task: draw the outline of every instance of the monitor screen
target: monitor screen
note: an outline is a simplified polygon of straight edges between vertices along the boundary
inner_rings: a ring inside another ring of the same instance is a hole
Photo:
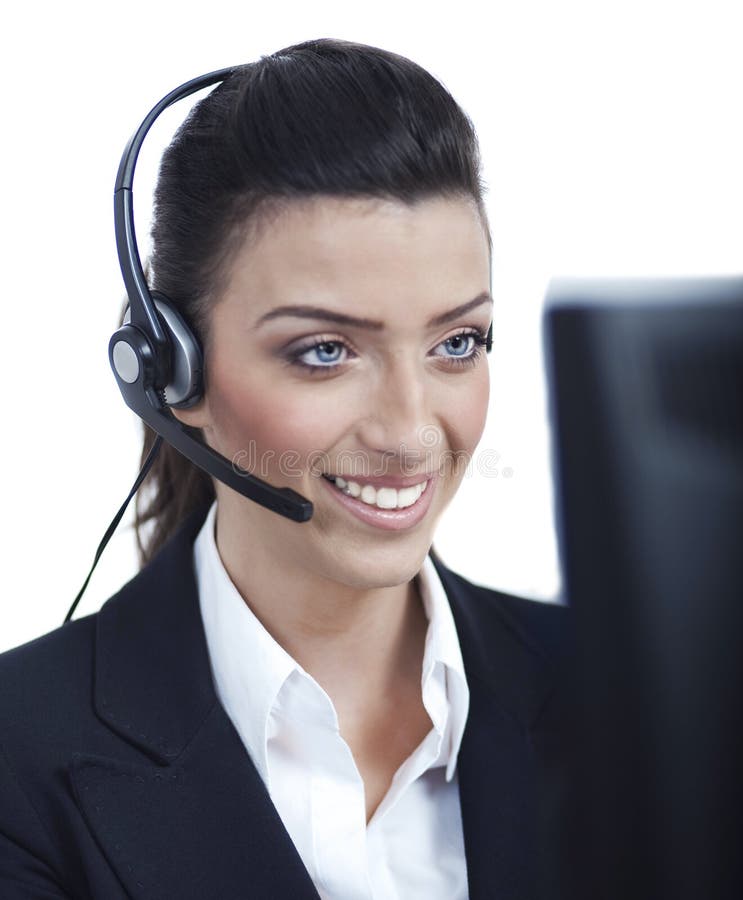
[[[743,898],[743,277],[681,279],[562,279],[551,282],[543,316],[543,335],[553,441],[552,452],[558,539],[566,601],[573,610],[576,644],[572,672],[577,711],[569,761],[569,811],[561,831],[551,895],[566,900]]]

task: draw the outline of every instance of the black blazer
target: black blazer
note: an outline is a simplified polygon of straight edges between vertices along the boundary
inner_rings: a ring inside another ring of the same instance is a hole
[[[193,543],[207,510],[190,516],[155,559],[94,614],[71,622],[27,644],[0,655],[0,896],[5,900],[49,900],[64,897],[80,900],[247,900],[318,900],[315,888],[213,686],[192,561]],[[561,607],[522,599],[470,583],[431,554],[453,610],[470,690],[470,712],[457,760],[470,900],[527,900],[537,895],[537,872],[560,806],[563,739],[557,673],[568,651],[567,611]]]

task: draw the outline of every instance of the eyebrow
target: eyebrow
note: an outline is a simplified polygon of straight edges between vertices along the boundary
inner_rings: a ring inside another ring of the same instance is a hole
[[[256,327],[267,321],[284,316],[300,318],[318,319],[334,323],[341,326],[354,327],[374,331],[382,331],[385,326],[383,322],[366,318],[361,318],[315,306],[305,305],[285,305],[273,309],[259,318]],[[486,302],[494,303],[490,293],[485,291],[468,301],[443,313],[436,315],[427,322],[427,327],[436,327],[446,324]]]

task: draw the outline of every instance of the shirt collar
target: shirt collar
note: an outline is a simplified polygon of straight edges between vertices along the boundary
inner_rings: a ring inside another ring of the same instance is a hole
[[[229,576],[219,555],[214,536],[217,504],[215,500],[209,511],[194,544],[194,559],[200,606],[215,687],[218,696],[250,754],[264,781],[268,785],[267,730],[269,716],[285,683],[295,672],[309,680],[315,681],[270,634],[244,601]],[[417,577],[418,588],[429,623],[426,636],[421,684],[425,694],[427,684],[441,672],[445,673],[447,709],[435,726],[445,738],[440,764],[447,764],[446,778],[449,782],[453,776],[469,709],[469,694],[459,642],[448,598],[431,558],[427,554]]]
[[[194,563],[197,580],[200,608],[206,636],[215,688],[221,702],[240,735],[265,783],[269,783],[266,742],[266,723],[269,712],[284,682],[299,665],[268,632],[243,599],[228,574],[219,555],[215,540],[216,500],[212,505],[194,544]]]
[[[469,691],[457,632],[447,595],[430,556],[427,553],[417,577],[417,584],[429,623],[425,644],[422,677],[422,685],[425,692],[426,683],[431,677],[438,663],[444,667],[446,682],[446,696],[448,703],[448,719],[444,733],[447,744],[442,749],[442,761],[447,765],[446,780],[450,781],[454,773],[469,708]]]

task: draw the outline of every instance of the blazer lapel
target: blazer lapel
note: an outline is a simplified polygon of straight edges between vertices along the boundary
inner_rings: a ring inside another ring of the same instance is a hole
[[[182,900],[203,900],[207,898],[314,898],[319,896],[245,749],[226,715],[215,705],[193,742],[177,762],[166,766],[129,763],[113,759],[77,753],[71,767],[77,798],[91,829],[129,895],[137,900],[172,897]]]
[[[477,678],[469,678],[470,710],[458,760],[460,796],[469,886],[470,900],[531,900],[533,894],[529,886],[534,860],[534,822],[531,813],[534,797],[531,753],[527,737],[514,720],[494,703],[491,694]]]
[[[206,510],[194,514],[152,563],[101,608],[97,625],[95,704],[98,717],[138,752],[123,748],[119,759],[84,753],[75,754],[69,768],[77,800],[91,830],[130,897],[140,900],[167,897],[198,900],[208,897],[294,898],[319,900],[313,884],[245,748],[214,692],[192,563],[192,545]]]
[[[531,900],[535,895],[538,875],[535,864],[538,829],[537,789],[538,775],[530,726],[535,720],[550,690],[539,653],[529,648],[515,621],[510,621],[507,609],[496,603],[497,592],[472,584],[447,568],[432,552],[432,558],[447,593],[458,632],[470,693],[470,707],[457,764],[470,900]]]

